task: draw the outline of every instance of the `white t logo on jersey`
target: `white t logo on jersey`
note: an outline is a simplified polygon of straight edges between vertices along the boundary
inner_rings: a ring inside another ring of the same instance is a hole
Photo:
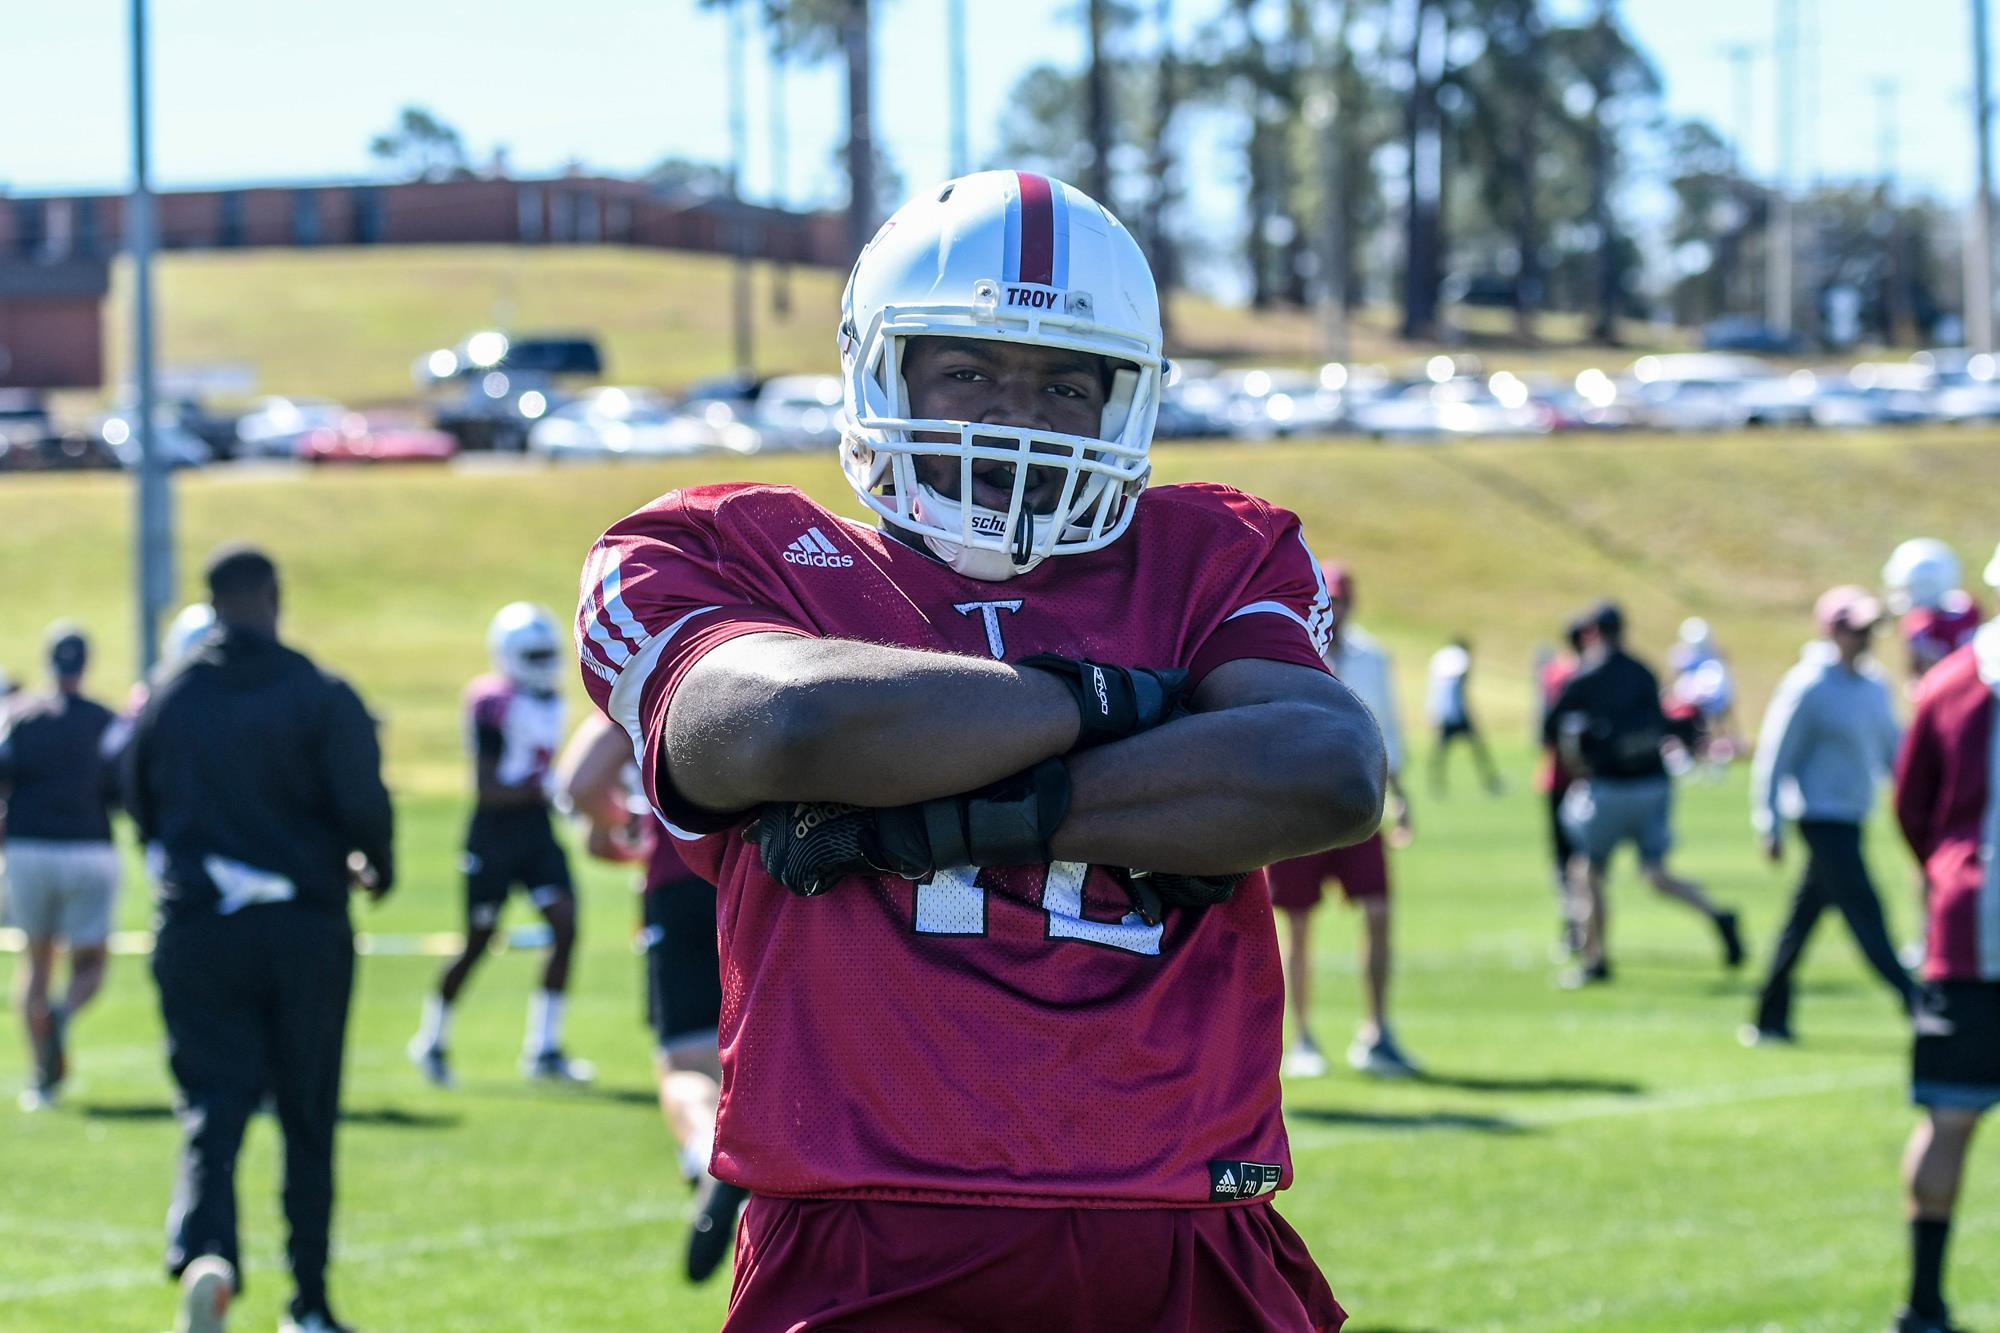
[[[1013,599],[954,604],[954,609],[963,615],[980,614],[984,622],[990,655],[997,660],[1005,660],[1005,649],[999,613],[1003,611],[1014,613],[1021,609],[1023,600]]]

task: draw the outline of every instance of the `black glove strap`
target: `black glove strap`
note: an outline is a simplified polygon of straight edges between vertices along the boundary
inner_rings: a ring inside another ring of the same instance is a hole
[[[968,844],[963,809],[965,798],[944,798],[926,802],[918,807],[929,846],[929,858],[933,866],[948,867],[974,864]]]
[[[1066,765],[1059,759],[1049,759],[1024,772],[971,795],[965,801],[965,824],[971,864],[979,866],[1043,864],[1050,860],[1049,842],[1069,812],[1071,788]]]

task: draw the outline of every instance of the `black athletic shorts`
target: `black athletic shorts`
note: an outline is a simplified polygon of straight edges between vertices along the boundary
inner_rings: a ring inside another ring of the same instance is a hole
[[[540,810],[476,813],[469,828],[462,863],[465,879],[467,928],[488,930],[496,925],[510,891],[517,886],[525,890],[538,908],[545,908],[558,899],[573,898],[574,892],[567,856],[557,840],[547,812]]]
[[[1983,1111],[2000,1102],[2000,981],[1947,981],[1926,983],[1920,992],[1918,1033],[1913,1042],[1912,1101],[1920,1106]]]
[[[649,887],[643,896],[643,963],[646,979],[647,1021],[660,1048],[716,1031],[722,999],[717,950],[716,889],[701,878],[692,875]]]

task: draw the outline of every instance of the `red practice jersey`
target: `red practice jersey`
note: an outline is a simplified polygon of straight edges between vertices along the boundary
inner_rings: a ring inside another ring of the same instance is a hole
[[[1983,678],[1973,646],[1955,651],[1925,676],[1917,691],[1915,714],[1903,740],[1896,767],[1895,810],[1905,838],[1923,866],[1927,888],[1927,944],[1924,978],[1935,981],[2000,980],[2000,862],[1989,863],[1982,853],[2000,819],[1992,804],[2000,795],[1992,786],[1992,761],[1996,712],[1995,686]]]
[[[1196,681],[1231,659],[1270,659],[1322,671],[1329,610],[1326,589],[1292,515],[1225,486],[1180,484],[1147,491],[1126,534],[1102,551],[1059,556],[1004,584],[970,580],[887,534],[837,517],[793,488],[743,484],[674,491],[613,526],[589,556],[582,582],[577,644],[591,696],[641,744],[648,793],[695,871],[718,885],[723,1091],[713,1168],[717,1176],[764,1195],[879,1198],[983,1205],[1147,1207],[1259,1202],[1290,1179],[1280,1100],[1282,986],[1269,898],[1257,881],[1208,911],[1170,910],[1163,925],[1146,925],[1111,874],[1077,863],[942,872],[926,883],[855,876],[812,900],[795,897],[766,875],[737,818],[702,816],[664,783],[660,742],[669,700],[701,654],[736,636],[767,632],[858,640],[1013,661],[1045,650],[1123,665],[1188,668]],[[937,745],[954,744],[952,718],[937,718]]]
[[[1949,594],[1941,607],[1913,609],[1902,617],[1899,627],[1907,648],[1913,675],[1922,676],[1951,653],[1969,642],[1981,623],[1981,613],[1978,604],[1964,591]]]

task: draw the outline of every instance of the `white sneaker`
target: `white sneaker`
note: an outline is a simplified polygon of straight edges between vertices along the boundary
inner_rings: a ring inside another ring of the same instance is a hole
[[[202,1255],[187,1265],[180,1279],[180,1306],[176,1324],[176,1333],[225,1333],[227,1312],[233,1295],[235,1272],[229,1261],[213,1255]]]
[[[279,1327],[279,1333],[357,1333],[352,1328],[335,1322],[325,1314],[316,1312],[302,1317],[287,1315]]]
[[[589,1061],[569,1057],[559,1049],[552,1049],[533,1054],[523,1054],[522,1074],[531,1081],[584,1085],[594,1081],[596,1070]]]
[[[406,1053],[411,1061],[431,1084],[442,1089],[455,1088],[455,1081],[450,1068],[445,1050],[442,1045],[427,1045],[419,1035],[411,1039],[406,1048]]]
[[[1310,1038],[1300,1038],[1286,1054],[1281,1065],[1281,1075],[1291,1078],[1315,1078],[1325,1076],[1329,1071],[1329,1065],[1325,1057]]]
[[[1383,1032],[1372,1040],[1365,1040],[1358,1036],[1348,1049],[1346,1056],[1348,1066],[1356,1072],[1379,1078],[1415,1078],[1421,1076],[1422,1070],[1416,1063],[1403,1053],[1388,1033]]]

